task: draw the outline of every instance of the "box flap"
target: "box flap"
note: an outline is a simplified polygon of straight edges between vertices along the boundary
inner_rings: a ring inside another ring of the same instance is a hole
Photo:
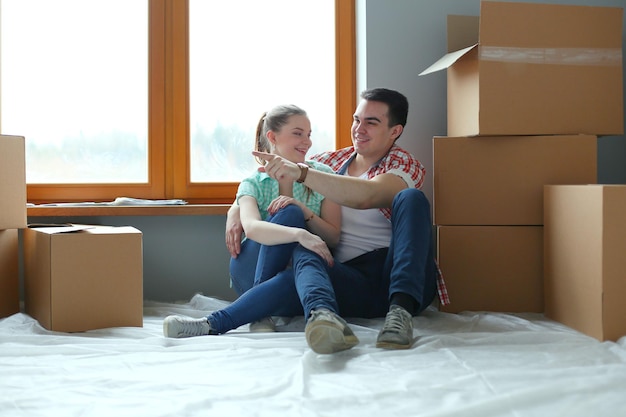
[[[88,230],[88,233],[93,234],[142,234],[141,231],[131,226],[98,226],[92,228]]]
[[[447,21],[447,45],[448,53],[421,73],[420,76],[448,68],[478,44],[480,45],[479,60],[533,64],[553,64],[599,66],[620,66],[622,62],[622,29],[623,9],[615,7],[577,6],[489,1],[481,1],[480,17],[472,16],[449,15]]]
[[[47,234],[71,233],[94,228],[97,226],[89,225],[65,224],[30,224],[27,226],[31,229],[34,229],[40,232]]]
[[[419,74],[419,76],[428,74],[442,70],[446,69],[457,61],[468,52],[477,47],[477,43],[468,47],[462,49],[458,51],[452,52],[445,55],[436,62],[426,69]]]

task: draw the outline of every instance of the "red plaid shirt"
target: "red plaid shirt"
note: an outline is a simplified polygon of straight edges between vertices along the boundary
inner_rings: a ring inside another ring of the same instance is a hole
[[[403,178],[408,185],[418,189],[421,188],[425,175],[425,169],[421,163],[408,152],[400,147],[394,144],[387,154],[367,171],[367,178],[371,179],[376,176],[385,173],[393,173]],[[325,164],[329,166],[336,172],[343,172],[346,166],[353,158],[356,154],[353,146],[341,149],[340,150],[325,152],[312,156],[311,159]],[[441,305],[446,305],[450,303],[448,294],[441,270],[437,264],[437,285],[439,298]],[[381,208],[380,210],[385,217],[389,220],[391,219],[391,208]]]

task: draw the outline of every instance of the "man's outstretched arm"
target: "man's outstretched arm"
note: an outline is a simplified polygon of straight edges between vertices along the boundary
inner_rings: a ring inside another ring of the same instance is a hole
[[[389,208],[396,194],[407,187],[405,181],[397,175],[389,173],[381,174],[369,180],[327,173],[315,170],[309,169],[304,180],[305,185],[335,202],[341,205],[357,209],[382,208]],[[267,161],[267,165],[258,169],[265,171],[271,177],[276,179],[287,176],[296,181],[300,178],[302,171],[298,165],[276,155],[254,151],[253,154]]]

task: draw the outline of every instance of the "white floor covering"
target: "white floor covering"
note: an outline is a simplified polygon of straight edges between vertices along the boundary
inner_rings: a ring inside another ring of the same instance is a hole
[[[600,342],[536,314],[513,314],[469,312],[457,315],[439,312],[431,308],[414,320],[416,342],[410,350],[394,351],[376,349],[375,338],[384,320],[348,320],[361,342],[355,349],[333,355],[317,355],[307,347],[304,337],[304,320],[301,316],[280,327],[274,334],[250,334],[246,325],[226,335],[169,340],[162,336],[162,318],[173,313],[198,317],[227,303],[197,294],[187,303],[145,303],[143,328],[114,328],[71,334],[49,332],[23,312],[0,320],[0,417],[88,416],[128,417],[155,416],[273,416],[368,416],[385,417],[400,416],[555,417],[626,416],[626,337],[615,342]]]

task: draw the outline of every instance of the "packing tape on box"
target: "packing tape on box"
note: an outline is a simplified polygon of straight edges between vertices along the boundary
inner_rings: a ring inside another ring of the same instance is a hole
[[[622,65],[622,50],[618,48],[528,48],[512,47],[490,46],[479,46],[479,59],[487,61],[536,64],[576,65],[585,66],[618,66]]]

